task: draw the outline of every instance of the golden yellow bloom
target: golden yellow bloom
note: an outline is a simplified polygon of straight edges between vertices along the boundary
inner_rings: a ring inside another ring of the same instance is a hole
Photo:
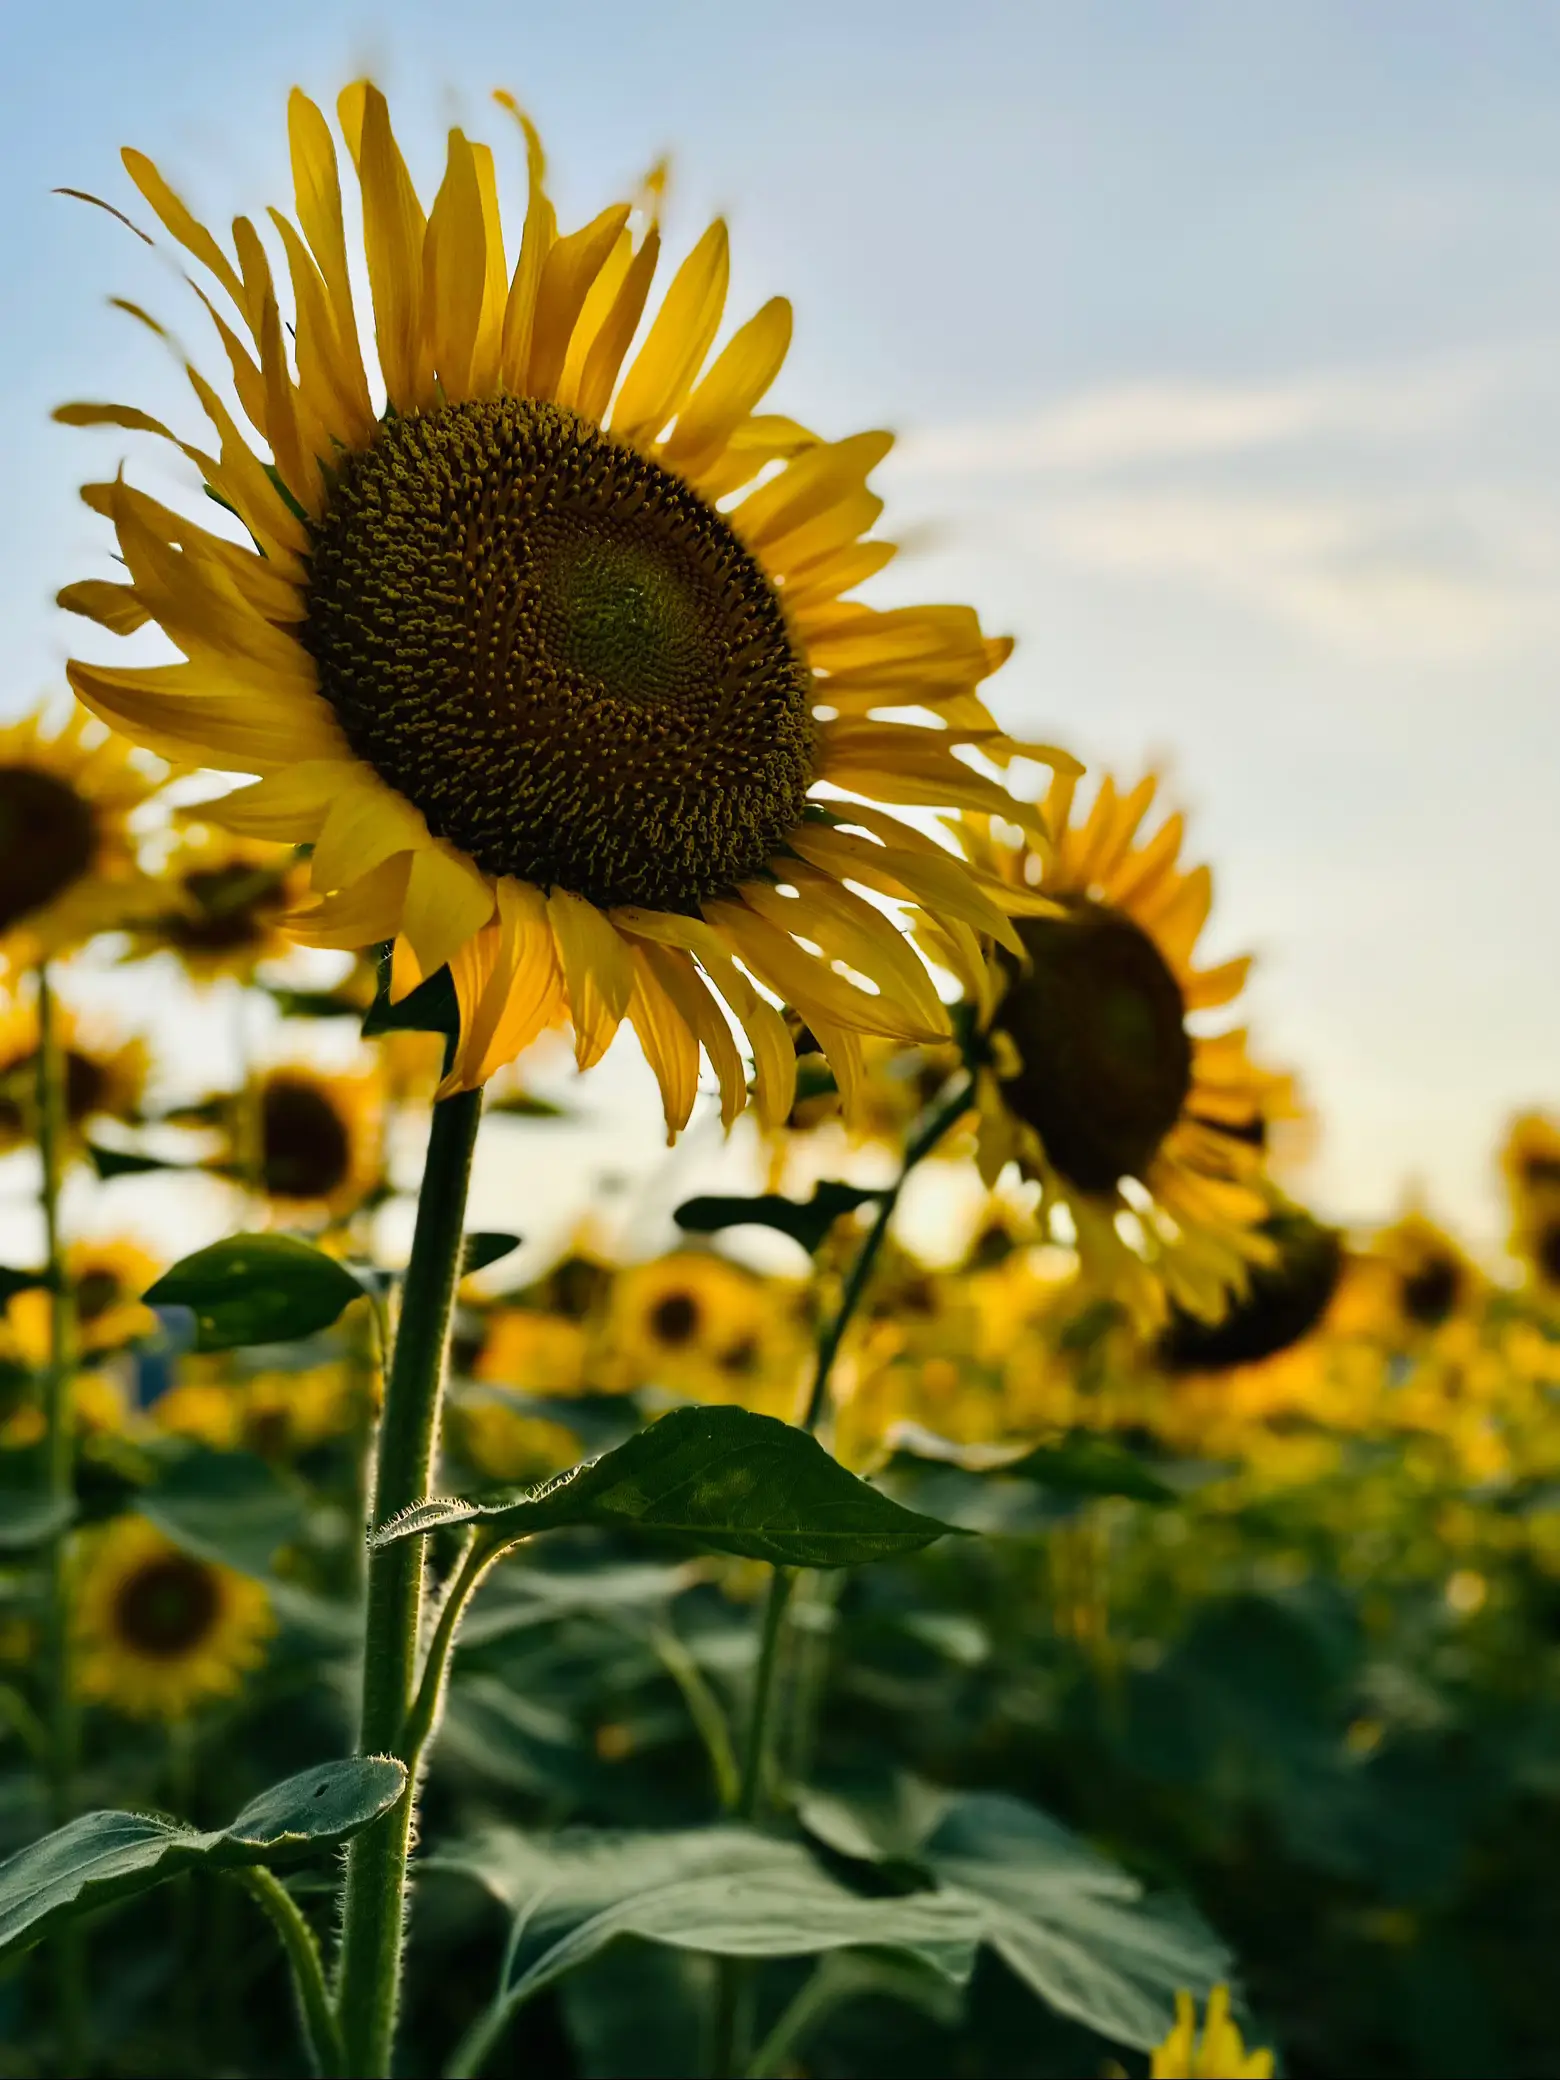
[[[139,1297],[153,1283],[161,1267],[157,1260],[130,1238],[107,1238],[71,1244],[66,1253],[66,1268],[74,1299],[77,1347],[86,1355],[110,1351],[157,1331],[157,1318]],[[14,1294],[5,1315],[19,1351],[30,1364],[43,1366],[50,1351],[50,1296],[41,1288]]]
[[[825,442],[789,418],[757,413],[790,344],[790,305],[773,298],[710,359],[726,305],[728,233],[714,222],[678,269],[635,351],[659,255],[656,187],[560,237],[536,132],[522,116],[530,198],[517,257],[505,253],[492,151],[452,130],[442,186],[425,214],[374,86],[359,81],[338,98],[338,117],[358,179],[378,371],[364,364],[333,137],[320,110],[296,90],[289,109],[297,224],[272,211],[290,282],[290,312],[252,222],[235,223],[236,263],[138,151],[122,156],[149,207],[210,278],[237,324],[211,306],[253,444],[203,377],[188,371],[218,448],[208,455],[140,412],[114,403],[62,406],[65,422],[146,431],[174,442],[249,533],[241,547],[119,480],[87,486],[86,501],[113,522],[129,583],[68,588],[63,602],[116,632],[155,622],[184,658],[153,669],[72,663],[71,683],[90,709],[147,747],[260,779],[202,813],[248,834],[312,845],[313,905],[295,927],[306,943],[350,949],[394,939],[396,993],[448,962],[461,1008],[461,1040],[450,1088],[474,1087],[567,1011],[582,1069],[598,1060],[626,1016],[658,1076],[671,1134],[690,1116],[703,1047],[729,1123],[746,1101],[746,1078],[717,996],[748,1032],[766,1122],[790,1111],[795,1061],[763,985],[803,1014],[849,1092],[864,1034],[934,1041],[949,1029],[935,990],[900,932],[845,880],[966,916],[991,909],[959,862],[875,804],[980,809],[1038,821],[955,752],[967,746],[1000,768],[1020,749],[1000,734],[975,690],[1008,654],[963,606],[874,610],[847,597],[893,553],[867,537],[882,507],[866,480],[891,446],[886,433]],[[822,784],[867,801],[815,800]]]
[[[878,1145],[901,1150],[911,1128],[962,1066],[957,1046],[911,1046],[892,1040],[870,1039],[863,1043],[859,1080],[848,1093],[841,1090],[815,1038],[792,1011],[787,1017],[798,1059],[796,1097],[784,1124],[766,1135],[769,1189],[785,1191],[793,1159],[813,1135],[841,1124],[848,1096],[850,1115],[842,1121],[852,1147]],[[938,1146],[936,1155],[968,1157],[969,1149],[946,1137]]]
[[[653,1385],[706,1402],[739,1404],[755,1410],[791,1415],[799,1386],[799,1344],[788,1303],[789,1289],[783,1281],[767,1280],[710,1252],[683,1251],[621,1271],[611,1296],[601,1382],[624,1389]]]
[[[182,1437],[220,1451],[237,1449],[242,1441],[242,1396],[236,1384],[196,1379],[177,1381],[162,1392],[150,1405],[149,1414],[153,1427],[171,1436]]]
[[[518,1407],[497,1389],[462,1392],[451,1401],[448,1416],[452,1443],[477,1471],[494,1481],[513,1483],[537,1481],[575,1464],[583,1454],[579,1438],[563,1424]]]
[[[1560,1294],[1560,1125],[1549,1115],[1531,1112],[1513,1120],[1501,1153],[1512,1218],[1511,1248],[1541,1290]]]
[[[75,1616],[80,1693],[87,1699],[108,1704],[129,1716],[177,1720],[207,1701],[236,1693],[245,1674],[259,1665],[275,1623],[265,1591],[249,1578],[186,1554],[144,1518],[119,1517],[93,1543],[78,1587]]]
[[[382,1085],[374,1072],[330,1074],[299,1061],[270,1069],[260,1078],[255,1107],[259,1140],[258,1177],[263,1194],[282,1212],[292,1216],[344,1217],[357,1209],[381,1178]]]
[[[86,1370],[77,1372],[70,1382],[68,1396],[72,1423],[85,1445],[98,1436],[122,1436],[130,1425],[130,1411],[125,1386],[110,1373]],[[40,1443],[46,1434],[46,1421],[35,1377],[29,1380],[23,1370],[13,1371],[0,1348],[0,1450],[28,1450]]]
[[[472,1373],[477,1380],[544,1396],[570,1396],[591,1390],[592,1383],[587,1374],[589,1347],[586,1332],[578,1320],[528,1307],[498,1306],[487,1316]]]
[[[1165,2041],[1151,2053],[1150,2080],[1269,2080],[1275,2070],[1273,2052],[1264,2048],[1247,2052],[1239,2030],[1230,2014],[1228,1987],[1219,1984],[1209,1995],[1202,2032],[1198,2034],[1195,2002],[1189,1993],[1180,1990],[1176,1997],[1176,2022]]]
[[[266,1458],[290,1458],[309,1451],[351,1430],[360,1412],[352,1378],[344,1365],[324,1365],[293,1372],[262,1372],[242,1382],[239,1433],[244,1448]]]
[[[189,831],[163,868],[164,907],[133,934],[132,958],[142,958],[161,949],[176,952],[192,980],[205,984],[227,975],[248,981],[259,963],[287,953],[292,942],[281,928],[281,918],[306,898],[309,871],[290,848],[262,843],[217,830],[197,829]]]
[[[78,1150],[91,1121],[108,1117],[133,1122],[139,1114],[150,1066],[147,1047],[141,1039],[119,1040],[104,1026],[79,1021],[67,1007],[56,1004],[55,1028],[64,1060],[66,1135],[72,1151]],[[0,1154],[35,1140],[38,1033],[37,1008],[30,1002],[18,1001],[0,1011]]]
[[[155,885],[140,869],[128,825],[131,814],[159,785],[142,770],[124,740],[100,733],[78,709],[59,728],[51,730],[42,710],[0,729],[0,979],[77,946],[97,933],[126,925],[159,899]]]
[[[1352,1286],[1350,1319],[1389,1342],[1415,1338],[1440,1328],[1467,1311],[1483,1283],[1475,1268],[1450,1233],[1417,1211],[1411,1211],[1375,1235],[1370,1248],[1351,1259],[1349,1277]]]
[[[988,1184],[1012,1161],[1042,1186],[1041,1218],[1065,1207],[1086,1276],[1149,1323],[1163,1314],[1166,1298],[1186,1311],[1214,1319],[1268,1249],[1259,1231],[1269,1203],[1259,1186],[1265,1110],[1279,1081],[1252,1066],[1241,1030],[1206,1035],[1189,1021],[1235,1001],[1251,964],[1246,957],[1199,970],[1193,955],[1212,900],[1210,870],[1178,865],[1184,825],[1178,813],[1140,836],[1157,788],[1150,777],[1124,795],[1106,777],[1086,818],[1074,818],[1074,779],[1059,775],[1042,806],[1055,846],[1049,857],[1024,839],[1010,845],[988,821],[965,819],[965,849],[993,882],[1007,883],[1018,923],[997,936],[996,959],[988,963],[972,932],[942,917],[922,919],[922,942],[961,977],[987,1034],[991,1060],[977,1078],[980,1165]]]

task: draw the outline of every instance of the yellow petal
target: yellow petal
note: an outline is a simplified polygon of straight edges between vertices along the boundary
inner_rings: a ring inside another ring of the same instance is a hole
[[[644,343],[627,374],[613,410],[611,429],[625,439],[654,440],[685,403],[719,327],[729,276],[729,242],[725,223],[718,218],[706,231],[676,273]]]
[[[576,405],[584,415],[598,422],[603,422],[621,366],[639,324],[659,255],[660,239],[659,229],[652,224],[625,272],[608,311],[590,345],[579,376]]]
[[[544,188],[545,162],[536,128],[508,94],[500,89],[493,97],[512,114],[522,130],[527,152],[528,202],[521,247],[507,297],[503,320],[500,362],[501,378],[505,389],[523,395],[532,346],[537,299],[544,264],[556,237],[556,217]]]
[[[83,580],[63,588],[56,594],[56,604],[66,611],[81,615],[117,634],[128,635],[144,625],[150,617],[133,586],[95,580]]]
[[[905,1039],[936,1038],[915,1018],[887,997],[867,995],[798,946],[789,935],[742,902],[725,900],[705,903],[704,916],[732,944],[742,961],[762,982],[809,1019],[815,1013],[850,1030]]]
[[[233,267],[210,232],[195,219],[187,207],[162,178],[153,162],[140,152],[126,147],[120,155],[130,177],[173,237],[191,253],[218,280],[241,312],[245,310],[244,291]]]
[[[361,82],[344,91],[339,104],[343,128],[354,156],[362,194],[364,242],[374,310],[379,361],[390,402],[402,412],[428,404],[422,346],[422,254],[426,225],[424,214],[395,140],[384,97],[372,84]]]
[[[558,945],[576,1040],[576,1062],[582,1071],[594,1065],[606,1051],[626,1010],[633,988],[633,970],[627,947],[606,915],[588,901],[562,888],[553,888],[547,899],[547,911]]]
[[[245,836],[295,843],[314,843],[332,806],[353,770],[351,765],[337,760],[310,761],[287,765],[260,780],[213,801],[197,804],[192,812],[201,820]]]
[[[433,369],[447,402],[461,402],[471,396],[472,363],[487,289],[487,232],[473,148],[458,127],[448,134],[446,171],[431,212],[423,248],[423,307],[433,346]]]
[[[288,116],[291,163],[298,222],[319,269],[329,300],[338,370],[354,412],[362,415],[365,433],[372,428],[373,415],[361,356],[352,294],[336,155],[328,125],[320,109],[295,87],[289,97]]]
[[[402,927],[425,974],[431,974],[447,962],[457,947],[489,921],[496,905],[493,887],[468,858],[442,839],[425,843],[412,853]]]
[[[904,935],[885,914],[823,873],[801,866],[783,869],[798,891],[798,898],[788,900],[758,881],[743,888],[747,904],[782,930],[801,931],[821,945],[827,958],[844,962],[876,983],[884,998],[897,1004],[908,1020],[916,1022],[927,1039],[947,1038],[949,1031],[948,1016],[927,971]]]
[[[527,394],[546,399],[553,397],[564,366],[573,333],[589,290],[611,253],[630,213],[627,203],[610,207],[582,229],[554,242],[543,263],[537,294],[531,347],[524,388]]]
[[[743,539],[758,549],[781,541],[860,490],[866,477],[889,452],[893,436],[885,432],[867,432],[833,443],[821,443],[800,453],[775,479],[753,492],[733,512],[732,519]]]
[[[333,950],[352,951],[394,938],[399,928],[408,880],[409,856],[404,854],[383,863],[355,884],[283,919],[287,930],[303,944]]]
[[[663,988],[649,956],[656,949],[632,944],[628,949],[634,981],[626,1012],[660,1088],[669,1147],[688,1121],[697,1092],[700,1051],[698,1042],[668,992]]]
[[[66,674],[79,699],[95,714],[140,745],[172,761],[232,771],[263,773],[307,759],[347,758],[351,755],[331,712],[323,701],[260,701],[250,692],[206,692],[210,674],[189,664],[147,668],[108,668],[70,661]]]
[[[343,775],[317,838],[311,864],[311,884],[321,893],[349,884],[398,852],[417,851],[432,844],[423,814],[366,768],[352,767]]]
[[[675,428],[665,445],[665,460],[675,468],[720,450],[776,379],[788,351],[792,332],[792,311],[788,300],[777,296],[767,303],[733,335],[678,414]]]
[[[635,947],[636,959],[645,960],[712,1063],[720,1088],[722,1124],[727,1131],[747,1103],[746,1075],[727,1021],[699,976],[692,959],[685,951],[643,940]]]
[[[504,320],[509,286],[495,167],[491,148],[482,142],[471,145],[484,231],[485,274],[481,310],[471,369],[471,395],[481,397],[491,396],[499,385]]]
[[[564,1013],[563,981],[542,892],[531,885],[502,876],[497,883],[498,920],[458,949],[450,964],[461,1014],[459,1046],[450,1072],[449,1089],[476,1088]]]

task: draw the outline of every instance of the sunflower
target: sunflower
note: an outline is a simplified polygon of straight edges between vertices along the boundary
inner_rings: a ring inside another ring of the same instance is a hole
[[[217,830],[189,830],[163,867],[165,907],[134,931],[130,958],[143,958],[162,949],[176,952],[190,978],[201,985],[226,975],[249,981],[258,964],[286,953],[292,945],[279,920],[306,897],[308,869],[288,848],[263,843]]]
[[[1165,2039],[1151,2054],[1150,2080],[1269,2080],[1275,2069],[1273,2051],[1263,2048],[1248,2051],[1231,2013],[1228,1987],[1215,1985],[1208,1997],[1202,2030],[1198,2031],[1196,2003],[1186,1990],[1176,1993],[1176,2022]]]
[[[258,1143],[256,1174],[262,1194],[284,1215],[344,1218],[361,1205],[381,1179],[382,1088],[375,1073],[330,1074],[300,1061],[271,1068],[258,1081],[253,1105]]]
[[[448,1416],[451,1444],[474,1469],[489,1480],[506,1483],[535,1482],[574,1465],[581,1458],[581,1440],[563,1423],[531,1412],[496,1388],[458,1394],[449,1405]]]
[[[1560,1126],[1548,1115],[1535,1112],[1519,1116],[1512,1122],[1501,1155],[1512,1218],[1511,1248],[1543,1291],[1560,1293]]]
[[[80,1579],[75,1615],[80,1691],[86,1699],[109,1704],[131,1717],[177,1720],[207,1701],[236,1693],[245,1674],[259,1665],[275,1623],[265,1591],[250,1578],[182,1551],[145,1518],[119,1517],[96,1539]]]
[[[1259,1229],[1270,1203],[1259,1186],[1266,1112],[1283,1081],[1252,1066],[1241,1030],[1205,1036],[1189,1021],[1233,1002],[1245,983],[1248,957],[1198,970],[1192,957],[1212,899],[1210,870],[1181,866],[1182,817],[1171,814],[1147,838],[1140,835],[1157,791],[1151,776],[1123,795],[1106,777],[1086,818],[1074,817],[1074,777],[1057,777],[1041,808],[1055,851],[1041,852],[1021,832],[1012,844],[988,819],[965,818],[961,831],[967,853],[989,879],[1009,885],[1012,910],[1027,909],[997,942],[993,960],[959,924],[923,915],[919,933],[925,948],[962,978],[984,1036],[977,1057],[978,1154],[982,1176],[992,1185],[1010,1160],[1041,1186],[1040,1221],[1065,1208],[1085,1272],[1099,1291],[1119,1297],[1147,1325],[1163,1317],[1166,1302],[1213,1320],[1270,1250]]]
[[[842,1092],[817,1039],[792,1010],[786,1017],[797,1058],[796,1094],[790,1111],[780,1128],[765,1134],[769,1190],[784,1191],[794,1160],[819,1135],[840,1125],[849,1098],[849,1115],[842,1120],[851,1146],[902,1150],[910,1129],[961,1068],[959,1050],[952,1042],[939,1046],[909,1046],[893,1040],[867,1039],[862,1044],[859,1080],[849,1092]],[[941,1156],[969,1153],[944,1139],[935,1152]]]
[[[621,1388],[656,1386],[703,1402],[730,1403],[791,1414],[798,1389],[800,1342],[794,1332],[784,1286],[709,1252],[682,1251],[622,1271],[613,1290],[606,1332],[608,1351],[602,1377]]]
[[[1468,1311],[1483,1282],[1470,1261],[1450,1233],[1415,1210],[1375,1234],[1370,1248],[1351,1259],[1348,1276],[1353,1287],[1351,1319],[1390,1343],[1412,1340],[1439,1329]]]
[[[71,1244],[66,1253],[66,1271],[73,1299],[77,1346],[87,1356],[112,1351],[158,1332],[157,1317],[139,1299],[161,1269],[160,1262],[130,1238],[105,1238]],[[50,1353],[49,1296],[42,1288],[36,1288],[14,1294],[5,1315],[19,1351],[30,1364],[42,1367]]]
[[[73,1152],[80,1152],[90,1122],[104,1117],[130,1122],[138,1119],[150,1066],[148,1050],[141,1039],[119,1040],[105,1027],[81,1024],[67,1007],[56,1006],[55,1027],[63,1057],[67,1140]],[[0,1012],[0,1154],[34,1141],[39,1031],[35,1004],[19,1000]]]
[[[544,1396],[570,1396],[590,1391],[592,1384],[588,1376],[589,1341],[581,1321],[524,1306],[499,1306],[487,1314],[472,1371],[476,1380]]]
[[[100,732],[79,709],[52,730],[42,709],[0,730],[0,978],[78,946],[97,933],[126,925],[159,899],[155,883],[141,871],[129,825],[130,816],[159,786],[122,739]]]
[[[383,406],[361,348],[334,142],[321,110],[295,90],[289,108],[297,223],[272,210],[291,285],[290,316],[254,225],[236,221],[235,262],[140,152],[122,155],[141,196],[232,307],[236,327],[209,301],[254,446],[204,377],[188,370],[218,453],[187,445],[144,413],[115,403],[61,406],[65,422],[146,431],[175,443],[249,535],[240,545],[116,479],[83,494],[114,525],[129,583],[67,590],[65,602],[114,631],[156,622],[184,657],[154,669],[72,663],[70,681],[88,707],[146,747],[259,780],[204,811],[234,830],[311,846],[315,903],[296,926],[306,943],[350,949],[394,940],[396,995],[448,963],[462,1015],[449,1089],[473,1088],[567,1011],[581,1068],[596,1062],[626,1016],[659,1078],[670,1134],[690,1116],[703,1047],[717,1076],[727,1125],[746,1102],[746,1080],[718,997],[746,1030],[758,1065],[759,1111],[776,1124],[791,1106],[795,1059],[764,987],[802,1013],[847,1088],[864,1034],[933,1041],[948,1031],[938,996],[898,929],[845,882],[984,919],[991,901],[948,853],[875,805],[977,808],[1039,821],[956,752],[967,747],[1000,769],[1021,749],[998,731],[975,689],[1009,654],[964,606],[869,607],[847,597],[893,554],[868,536],[882,507],[866,480],[892,444],[881,432],[826,442],[789,418],[755,412],[789,349],[790,305],[772,298],[710,358],[726,304],[728,232],[717,220],[683,260],[634,352],[659,255],[658,184],[559,237],[539,140],[524,116],[529,208],[512,270],[504,247],[493,153],[453,129],[441,188],[425,215],[375,87],[358,81],[337,102],[357,180]]]

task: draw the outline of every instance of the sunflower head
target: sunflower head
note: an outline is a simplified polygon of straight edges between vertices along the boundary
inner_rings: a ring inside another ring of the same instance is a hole
[[[76,1593],[75,1622],[78,1679],[82,1695],[134,1717],[178,1720],[208,1701],[236,1693],[245,1674],[260,1664],[274,1621],[265,1591],[251,1579],[182,1551],[143,1518],[119,1518],[97,1537],[85,1562]]]
[[[204,984],[226,975],[248,980],[259,963],[288,952],[291,942],[281,928],[281,918],[305,897],[308,871],[289,850],[210,829],[188,831],[163,868],[163,883],[170,905],[139,928],[132,938],[133,958],[166,949],[177,954],[191,980]]]
[[[310,846],[314,904],[293,926],[305,943],[345,949],[396,941],[396,994],[448,963],[460,1006],[460,1039],[447,1088],[473,1087],[566,1017],[584,1069],[628,1020],[659,1079],[669,1134],[687,1122],[706,1054],[728,1126],[749,1095],[727,1012],[745,1029],[766,1125],[791,1111],[796,1067],[773,998],[793,1003],[825,1051],[848,1110],[861,1086],[862,1039],[937,1041],[948,1032],[942,1004],[895,923],[847,884],[984,917],[989,907],[958,860],[877,804],[1026,814],[999,779],[1015,752],[976,692],[1007,654],[965,607],[911,606],[880,613],[850,596],[893,552],[870,535],[882,506],[866,481],[891,444],[876,432],[831,442],[760,406],[788,351],[790,307],[773,298],[718,348],[730,262],[723,223],[700,237],[650,316],[659,249],[655,185],[560,237],[536,133],[525,120],[527,205],[517,254],[506,249],[495,155],[453,130],[442,185],[425,213],[376,89],[360,81],[337,104],[358,183],[375,352],[365,357],[333,140],[322,112],[296,92],[289,108],[297,222],[276,213],[285,281],[246,218],[231,256],[138,152],[124,162],[154,214],[206,271],[241,416],[190,370],[217,452],[208,455],[127,406],[69,405],[59,416],[173,439],[249,536],[236,544],[123,481],[88,486],[87,501],[113,522],[129,583],[69,587],[63,602],[113,631],[157,623],[184,661],[142,671],[74,662],[71,682],[91,709],[148,747],[259,779],[203,812],[234,831]]]
[[[331,1075],[301,1061],[272,1068],[261,1077],[253,1095],[254,1134],[258,1144],[254,1170],[264,1196],[280,1210],[303,1216],[342,1218],[358,1209],[381,1180],[382,1089],[373,1071]]]
[[[1560,1293],[1560,1127],[1550,1115],[1532,1112],[1513,1120],[1501,1153],[1512,1219],[1511,1248],[1542,1293]]]
[[[159,1262],[130,1237],[77,1242],[66,1252],[66,1270],[73,1301],[77,1348],[92,1355],[114,1351],[157,1332],[157,1317],[139,1299],[160,1270]],[[46,1363],[51,1346],[50,1297],[41,1287],[14,1294],[5,1316],[19,1350],[35,1367]]]
[[[1390,1343],[1421,1339],[1468,1312],[1483,1283],[1471,1262],[1450,1233],[1418,1211],[1410,1211],[1375,1235],[1368,1250],[1361,1252],[1350,1265],[1350,1317],[1358,1327]]]
[[[774,1284],[713,1253],[688,1250],[622,1271],[614,1289],[607,1327],[606,1375],[625,1386],[649,1386],[710,1403],[735,1403],[762,1412],[790,1414],[794,1408],[801,1345]]]
[[[1214,1320],[1271,1247],[1260,1231],[1269,1203],[1260,1186],[1267,1121],[1286,1082],[1252,1066],[1241,1031],[1207,1032],[1203,1016],[1236,1000],[1250,963],[1244,959],[1199,968],[1194,953],[1212,899],[1209,871],[1181,865],[1182,819],[1174,814],[1147,828],[1157,786],[1149,778],[1124,794],[1106,777],[1086,817],[1076,815],[1074,778],[1061,775],[1040,807],[1051,840],[1044,846],[983,819],[965,819],[964,848],[986,882],[1006,889],[1007,921],[974,947],[936,916],[923,916],[919,936],[961,978],[981,1032],[975,1047],[982,1173],[991,1184],[1010,1161],[1041,1187],[1040,1218],[1058,1240],[1075,1244],[1095,1288],[1123,1300],[1146,1327],[1162,1319],[1167,1305]]]
[[[1157,1355],[1162,1368],[1171,1373],[1218,1373],[1261,1363],[1297,1345],[1322,1323],[1337,1289],[1344,1262],[1341,1236],[1296,1208],[1271,1213],[1261,1230],[1270,1247],[1270,1260],[1253,1267],[1246,1288],[1220,1320],[1211,1322],[1184,1311],[1174,1311],[1158,1342]]]
[[[140,1038],[122,1039],[101,1023],[80,1021],[66,1006],[56,1005],[55,1028],[62,1058],[68,1152],[79,1153],[92,1122],[105,1118],[134,1123],[139,1118],[150,1067],[148,1048]],[[34,1141],[36,1134],[39,1029],[36,1005],[19,1000],[0,1012],[0,1154]]]
[[[155,885],[140,869],[128,820],[159,784],[132,755],[123,740],[105,735],[78,709],[60,726],[52,726],[43,710],[0,730],[0,978],[75,947],[97,933],[130,924],[157,900]]]

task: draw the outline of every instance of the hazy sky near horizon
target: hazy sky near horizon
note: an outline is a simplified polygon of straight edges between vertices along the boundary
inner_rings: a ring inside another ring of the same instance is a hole
[[[68,183],[146,216],[115,155],[133,141],[215,222],[286,199],[284,94],[295,80],[324,100],[363,69],[384,83],[416,174],[431,195],[444,126],[458,119],[516,158],[488,88],[511,86],[542,124],[563,218],[581,221],[667,148],[676,156],[669,233],[681,248],[716,208],[732,220],[734,315],[783,290],[797,306],[796,348],[773,402],[831,433],[887,424],[903,438],[882,476],[886,532],[907,545],[876,597],[967,598],[1020,645],[992,692],[1005,722],[1132,774],[1153,759],[1193,814],[1193,845],[1216,866],[1215,947],[1260,951],[1253,1024],[1266,1054],[1299,1067],[1324,1119],[1312,1193],[1335,1216],[1386,1215],[1409,1180],[1485,1238],[1496,1234],[1491,1145],[1515,1105],[1560,1101],[1560,837],[1560,13],[1516,4],[1354,6],[919,4],[666,5],[271,1],[263,10],[159,0],[22,9],[0,0],[0,396],[0,611],[7,638],[0,715],[55,683],[76,630],[50,604],[61,582],[105,569],[102,534],[73,496],[81,475],[111,471],[128,442],[51,427],[47,411],[65,396],[123,397],[194,423],[157,345],[104,302],[112,292],[148,303],[211,359],[200,314],[169,271],[109,219],[49,192]]]

